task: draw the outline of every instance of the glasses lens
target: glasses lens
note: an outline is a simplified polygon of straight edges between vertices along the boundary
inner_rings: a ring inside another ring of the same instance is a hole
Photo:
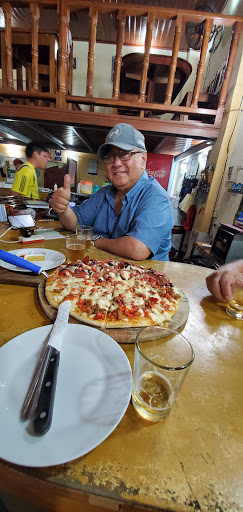
[[[104,158],[104,162],[107,163],[114,163],[116,156],[118,156],[118,157],[121,161],[125,161],[130,159],[132,155],[132,152],[130,151],[126,152],[124,151],[120,151],[115,154],[107,154]]]

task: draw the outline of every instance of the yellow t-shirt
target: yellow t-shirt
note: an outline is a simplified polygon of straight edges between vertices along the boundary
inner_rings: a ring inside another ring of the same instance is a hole
[[[14,181],[12,186],[12,190],[19,193],[19,194],[29,198],[35,199],[39,199],[38,184],[37,180],[36,171],[34,167],[30,162],[25,162],[19,169],[15,174]]]

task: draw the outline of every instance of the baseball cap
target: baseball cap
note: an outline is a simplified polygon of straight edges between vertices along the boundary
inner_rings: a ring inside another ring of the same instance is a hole
[[[13,160],[13,164],[15,165],[20,164],[21,166],[24,162],[21,160],[17,158]]]
[[[136,147],[140,148],[146,152],[145,139],[142,133],[134,128],[133,126],[125,123],[118,123],[111,129],[105,139],[105,143],[100,146],[97,152],[97,156],[100,158],[104,158],[105,155],[109,146],[114,146],[124,150],[130,151]]]

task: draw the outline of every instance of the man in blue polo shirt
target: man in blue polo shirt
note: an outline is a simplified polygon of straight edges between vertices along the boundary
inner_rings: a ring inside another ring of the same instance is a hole
[[[130,259],[139,260],[150,258],[157,260],[169,260],[168,256],[171,246],[171,232],[173,225],[173,216],[172,211],[167,193],[157,181],[145,172],[147,155],[144,136],[132,126],[124,123],[118,123],[108,134],[104,144],[99,147],[97,155],[104,160],[107,170],[107,175],[110,185],[103,187],[87,200],[73,208],[69,208],[70,194],[70,175],[64,175],[64,186],[56,190],[52,197],[52,207],[59,215],[59,219],[63,226],[70,230],[75,231],[77,224],[92,225],[95,233],[99,236],[94,243],[96,248],[110,252]]]

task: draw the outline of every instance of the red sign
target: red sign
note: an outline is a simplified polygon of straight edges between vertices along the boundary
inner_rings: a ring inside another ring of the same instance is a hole
[[[147,162],[146,166],[147,174],[154,177],[161,185],[167,191],[168,184],[171,168],[173,157],[172,155],[167,155],[151,153],[147,153]]]

